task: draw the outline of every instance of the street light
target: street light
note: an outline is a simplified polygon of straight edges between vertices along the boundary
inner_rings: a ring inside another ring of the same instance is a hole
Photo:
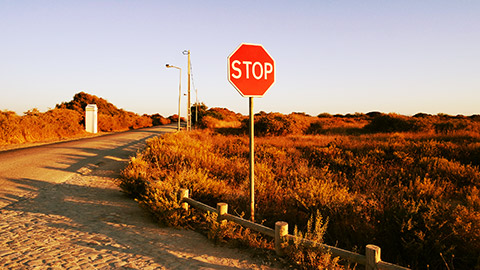
[[[179,70],[180,71],[179,88],[179,92],[178,109],[178,121],[177,130],[180,131],[180,118],[181,120],[180,114],[181,96],[181,75],[182,71],[180,67],[175,66],[167,64],[166,63],[166,67],[169,68],[175,68]]]

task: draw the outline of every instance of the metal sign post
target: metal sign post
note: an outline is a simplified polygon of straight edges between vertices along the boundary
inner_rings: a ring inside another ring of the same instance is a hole
[[[227,70],[229,82],[234,86],[243,97],[249,97],[249,111],[250,147],[249,164],[250,168],[249,172],[250,180],[250,218],[253,222],[255,218],[255,210],[254,159],[254,124],[253,97],[262,97],[265,93],[275,81],[275,63],[273,59],[263,47],[262,45],[254,44],[249,44],[243,43],[227,58],[228,66]]]
[[[249,128],[250,132],[249,139],[250,143],[249,164],[250,168],[249,173],[250,171],[250,217],[251,221],[254,221],[255,210],[254,181],[254,127],[254,122],[253,101],[253,97],[249,97]]]

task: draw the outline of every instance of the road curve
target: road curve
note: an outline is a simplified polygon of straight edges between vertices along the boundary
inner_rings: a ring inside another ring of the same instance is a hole
[[[109,158],[124,159],[132,155],[144,144],[147,139],[161,134],[167,132],[175,131],[174,125],[168,125],[124,132],[72,141],[55,143],[46,145],[14,150],[0,152],[0,208],[5,206],[27,195],[34,196],[38,187],[45,183],[62,183],[74,174],[79,172],[86,167],[102,162]]]

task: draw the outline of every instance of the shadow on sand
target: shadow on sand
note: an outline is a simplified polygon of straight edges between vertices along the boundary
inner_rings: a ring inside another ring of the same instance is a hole
[[[145,257],[159,265],[166,267],[174,263],[184,266],[192,265],[194,269],[202,268],[215,269],[239,269],[200,260],[194,258],[204,255],[213,256],[206,253],[205,246],[206,239],[192,232],[175,230],[167,228],[160,228],[153,221],[150,215],[124,194],[113,184],[113,178],[117,177],[127,158],[135,153],[146,140],[165,132],[145,129],[141,130],[128,131],[133,133],[144,132],[150,133],[141,139],[130,141],[126,143],[114,142],[119,147],[102,149],[77,146],[71,142],[58,143],[42,147],[68,148],[77,150],[87,154],[67,154],[68,167],[62,169],[46,166],[45,168],[56,170],[63,170],[76,173],[65,182],[60,184],[51,183],[41,179],[24,178],[12,179],[6,179],[22,187],[22,189],[36,195],[23,197],[12,194],[7,195],[11,203],[2,209],[35,215],[43,220],[26,224],[25,227],[45,226],[54,229],[55,233],[47,236],[54,239],[60,235],[65,238],[65,245],[74,246],[79,249],[93,248],[101,253],[111,254],[116,253],[133,255],[134,258]],[[114,134],[108,135],[109,141],[122,140]],[[186,256],[177,256],[180,254],[190,254]],[[96,138],[84,139],[91,140]],[[34,249],[39,247],[30,247]]]
[[[52,184],[30,179],[10,179],[39,192],[35,198],[28,199],[12,198],[19,201],[4,208],[6,210],[39,214],[50,217],[46,224],[25,224],[26,227],[45,226],[55,228],[59,235],[72,237],[66,240],[66,245],[73,245],[80,249],[91,248],[110,254],[130,254],[138,259],[138,255],[151,259],[157,264],[167,267],[174,263],[195,268],[222,269],[239,269],[201,261],[193,258],[204,255],[204,248],[197,245],[199,241],[209,241],[200,236],[193,235],[189,232],[179,231],[172,229],[160,229],[153,221],[150,215],[139,208],[138,204],[127,197],[117,189],[82,186],[69,183],[57,184]],[[186,257],[174,254],[185,253],[190,255]],[[57,238],[55,234],[49,237]],[[185,237],[194,237],[186,240]],[[52,221],[52,217],[57,217]],[[39,247],[30,247],[34,249]]]

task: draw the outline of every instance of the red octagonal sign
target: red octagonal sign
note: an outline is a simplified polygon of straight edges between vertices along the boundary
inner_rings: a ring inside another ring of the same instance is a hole
[[[275,81],[275,64],[274,60],[263,47],[262,45],[242,43],[228,58],[228,79],[233,86],[237,89],[242,96],[247,97],[262,97],[265,93]]]

